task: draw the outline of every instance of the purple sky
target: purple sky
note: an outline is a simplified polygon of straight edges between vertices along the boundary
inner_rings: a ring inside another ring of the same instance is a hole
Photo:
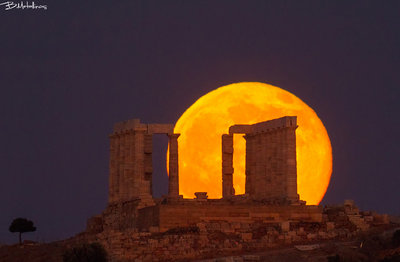
[[[7,230],[13,218],[23,216],[34,221],[39,231],[25,235],[32,240],[49,241],[68,237],[83,230],[88,217],[100,213],[106,207],[108,176],[108,138],[114,122],[140,117],[144,123],[175,123],[179,117],[196,99],[219,86],[242,81],[258,81],[278,86],[298,96],[315,110],[326,126],[333,148],[333,172],[331,182],[323,203],[341,203],[345,199],[353,199],[363,209],[400,214],[399,138],[400,86],[400,1],[369,2],[365,1],[115,1],[64,1],[36,0],[36,4],[47,4],[47,10],[6,10],[0,5],[0,115],[1,119],[0,164],[2,181],[0,185],[0,243],[13,243],[18,237]],[[167,138],[155,137],[156,194],[161,195],[167,191],[163,159]]]

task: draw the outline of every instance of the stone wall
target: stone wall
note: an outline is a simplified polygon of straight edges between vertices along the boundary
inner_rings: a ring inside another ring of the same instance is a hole
[[[127,227],[122,230],[106,227],[103,232],[82,234],[74,238],[76,242],[88,241],[93,242],[100,242],[107,250],[112,260],[116,262],[141,261],[169,261],[197,259],[229,255],[251,251],[265,250],[267,248],[293,244],[304,244],[331,239],[340,240],[349,240],[372,227],[388,224],[383,218],[386,216],[370,212],[361,212],[353,205],[342,205],[338,206],[328,206],[323,210],[321,222],[297,220],[287,221],[283,215],[281,221],[267,221],[246,219],[245,215],[237,210],[237,221],[227,221],[224,217],[224,212],[231,212],[227,209],[220,212],[212,209],[210,219],[201,221],[189,226],[184,227],[180,226],[171,228],[164,232],[157,232],[157,227],[150,227],[152,232],[140,232],[136,229]],[[159,209],[161,213],[153,218],[166,216],[172,219],[171,214],[177,218],[174,220],[183,219],[192,212],[206,212],[201,208],[186,209],[186,213],[176,206],[168,206],[167,210]],[[141,210],[148,213],[152,210],[148,207]],[[151,218],[152,214],[146,213],[145,217]],[[293,209],[288,213],[296,213]],[[181,220],[179,224],[185,223]],[[354,216],[358,217],[354,220]]]
[[[205,222],[219,221],[253,223],[280,223],[284,221],[322,222],[322,207],[316,206],[295,205],[291,206],[276,206],[245,203],[247,204],[233,204],[228,202],[218,201],[209,201],[205,202],[197,201],[187,201],[183,200],[175,203],[176,204],[159,205],[143,208],[138,210],[138,225],[139,230],[149,230],[150,227],[157,227],[161,233],[176,227],[184,227],[193,226],[202,221]]]
[[[93,234],[111,230],[122,231],[136,228],[137,220],[137,213],[140,200],[131,200],[133,201],[120,202],[116,204],[109,204],[105,210],[101,214],[88,219],[86,232]]]

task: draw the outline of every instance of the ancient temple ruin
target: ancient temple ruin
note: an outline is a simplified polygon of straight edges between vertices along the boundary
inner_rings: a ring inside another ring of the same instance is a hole
[[[297,117],[286,116],[286,117],[263,122],[252,125],[234,125],[229,128],[229,134],[222,135],[222,158],[223,198],[234,196],[233,179],[233,134],[245,134],[246,144],[246,181],[245,192],[251,199],[260,200],[294,203],[298,201],[297,186],[296,151],[296,138],[295,131],[297,127]]]
[[[100,214],[89,219],[85,233],[77,235],[74,239],[101,243],[109,253],[113,261],[169,261],[199,259],[208,254],[214,256],[222,251],[235,254],[295,243],[306,243],[331,239],[353,239],[359,232],[367,230],[371,227],[388,226],[389,222],[387,215],[359,211],[352,201],[346,200],[344,205],[318,206],[305,204],[297,195],[296,136],[297,120],[295,116],[284,117],[250,125],[232,125],[228,134],[221,134],[222,152],[222,186],[223,197],[219,199],[208,199],[207,192],[195,192],[196,199],[186,199],[179,195],[178,156],[178,134],[173,133],[173,124],[144,124],[135,119],[115,124],[113,132],[110,136],[110,160],[109,199],[106,209]],[[158,199],[152,196],[152,134],[166,134],[169,138],[169,194]],[[233,140],[235,134],[243,134],[246,141],[246,177],[245,194],[239,195],[234,193],[233,178],[235,174],[232,163],[234,151]]]
[[[139,119],[134,119],[114,124],[114,131],[110,136],[110,164],[109,187],[109,204],[136,200],[140,200],[142,206],[154,205],[152,194],[152,175],[153,171],[152,164],[152,138],[153,134],[166,134],[169,138],[169,192],[168,196],[171,198],[177,198],[179,194],[178,159],[178,140],[179,134],[173,134],[174,125],[170,124],[141,124]]]
[[[97,231],[111,228],[115,230],[136,229],[140,231],[153,230],[160,232],[176,227],[182,227],[194,225],[199,222],[216,221],[238,221],[276,223],[281,223],[289,221],[300,221],[318,222],[322,220],[321,208],[317,206],[306,206],[304,201],[300,201],[297,193],[296,138],[295,133],[297,125],[296,116],[286,116],[281,118],[258,123],[251,125],[234,125],[229,128],[229,134],[222,134],[222,187],[223,197],[219,199],[208,199],[206,192],[195,192],[196,198],[192,199],[185,199],[179,195],[178,140],[179,134],[173,133],[173,124],[143,124],[137,119],[130,120],[115,124],[113,132],[110,136],[110,160],[109,199],[107,208],[102,214],[89,220],[89,226],[98,227]],[[157,199],[152,197],[152,134],[166,134],[169,138],[169,195]],[[246,183],[244,195],[235,195],[233,184],[233,163],[233,134],[243,134],[246,141]]]

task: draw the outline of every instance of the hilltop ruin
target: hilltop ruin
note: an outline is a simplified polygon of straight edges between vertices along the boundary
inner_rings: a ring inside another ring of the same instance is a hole
[[[221,134],[222,152],[222,199],[208,199],[207,192],[195,192],[195,199],[187,199],[179,195],[178,138],[180,134],[175,134],[173,124],[144,124],[135,119],[115,124],[113,132],[110,136],[110,156],[109,197],[106,209],[100,214],[89,219],[86,231],[74,240],[97,241],[104,245],[115,261],[132,261],[137,258],[150,261],[159,260],[193,259],[221,252],[225,254],[248,250],[257,250],[278,245],[328,239],[339,239],[351,238],[375,225],[388,224],[388,217],[370,212],[360,212],[352,201],[346,201],[345,205],[324,207],[306,204],[297,194],[296,136],[297,120],[296,116],[287,116],[250,125],[232,125],[228,134]],[[152,198],[152,134],[166,134],[169,139],[169,185],[168,195],[160,198]],[[246,177],[245,194],[236,196],[233,185],[233,134],[243,134],[246,141]]]

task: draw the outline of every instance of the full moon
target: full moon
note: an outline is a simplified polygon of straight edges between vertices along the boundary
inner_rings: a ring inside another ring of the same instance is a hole
[[[297,116],[298,127],[296,131],[297,173],[298,192],[301,199],[312,205],[318,204],[322,199],[328,187],[332,170],[332,153],[330,140],[322,122],[311,108],[296,96],[280,88],[267,84],[255,82],[242,82],[224,86],[208,93],[200,98],[184,112],[175,125],[174,132],[182,135],[178,138],[179,148],[179,174],[180,194],[187,198],[193,198],[195,192],[207,192],[210,198],[222,198],[222,189],[221,136],[228,133],[229,127],[236,124],[252,124],[286,116]],[[245,141],[242,135],[234,135],[234,157],[233,161],[234,171],[233,177],[234,181],[235,194],[245,194]]]

